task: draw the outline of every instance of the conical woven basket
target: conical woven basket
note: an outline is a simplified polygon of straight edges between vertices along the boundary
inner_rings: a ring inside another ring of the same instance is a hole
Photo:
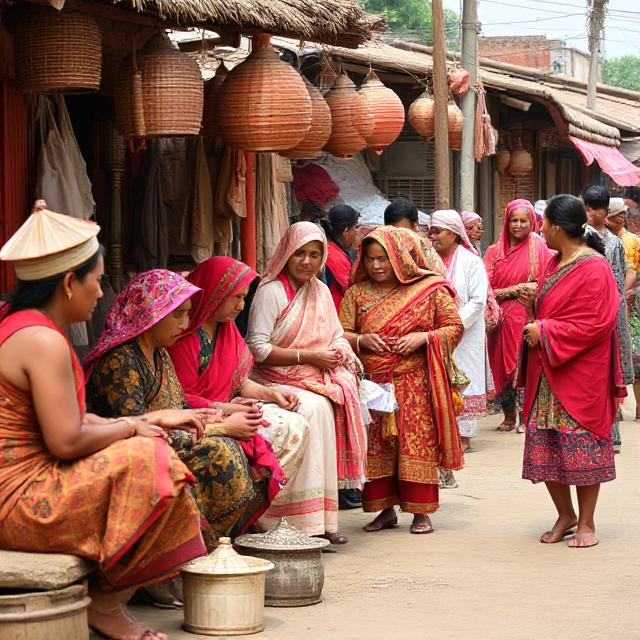
[[[447,106],[448,128],[449,148],[453,150],[460,150],[461,146],[464,117],[462,112],[454,102],[449,102]]]
[[[382,83],[376,74],[372,72],[365,80],[359,92],[366,98],[372,114],[373,124],[373,131],[366,139],[369,146],[377,151],[381,151],[396,140],[402,130],[405,120],[405,112],[403,103],[397,94]]]
[[[434,135],[435,103],[433,97],[426,91],[421,96],[412,103],[409,109],[408,116],[409,121],[414,130],[421,136],[426,139],[431,139]]]
[[[77,93],[98,91],[100,87],[102,67],[102,34],[95,19],[89,15],[66,10],[60,11],[46,7],[30,6],[21,13],[14,30],[16,73],[17,86],[21,91],[43,93]]]

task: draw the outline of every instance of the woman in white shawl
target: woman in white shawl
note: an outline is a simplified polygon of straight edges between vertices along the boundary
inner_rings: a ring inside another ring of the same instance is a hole
[[[456,290],[460,316],[464,326],[464,335],[454,354],[457,365],[466,373],[470,380],[469,386],[463,391],[464,405],[462,412],[458,419],[459,428],[465,452],[470,446],[470,439],[477,435],[478,419],[487,414],[486,400],[488,383],[491,379],[486,351],[486,339],[484,313],[486,305],[488,289],[488,279],[484,265],[475,248],[470,242],[460,215],[455,210],[442,210],[433,212],[431,220],[430,237],[434,247],[444,262],[446,269],[446,277]]]

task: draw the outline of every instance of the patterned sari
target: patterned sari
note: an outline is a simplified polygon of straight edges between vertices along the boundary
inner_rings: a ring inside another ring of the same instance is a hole
[[[375,512],[397,504],[405,511],[416,514],[432,513],[438,509],[438,467],[454,470],[462,468],[463,459],[453,403],[451,384],[447,374],[447,360],[463,336],[463,326],[457,311],[454,292],[442,277],[418,266],[409,249],[405,237],[407,231],[390,227],[381,227],[367,236],[384,247],[400,285],[382,296],[364,270],[362,248],[354,269],[354,285],[346,292],[341,309],[341,319],[344,330],[361,334],[377,333],[383,336],[401,336],[414,332],[429,332],[429,345],[407,355],[387,353],[380,355],[365,351],[360,355],[367,377],[378,382],[393,382],[399,409],[395,415],[372,412],[373,422],[369,426],[369,438],[367,458],[367,481],[363,494],[364,511]]]
[[[187,408],[183,391],[174,370],[172,361],[165,349],[156,349],[153,370],[142,353],[138,340],[142,334],[200,290],[179,275],[163,270],[154,270],[137,275],[119,295],[109,312],[103,334],[84,362],[90,407],[106,416],[139,415],[152,410]],[[264,509],[265,493],[260,483],[267,471],[260,468],[251,469],[244,451],[239,442],[231,438],[207,436],[194,445],[190,434],[181,430],[172,430],[171,443],[181,459],[195,475],[197,483],[193,491],[201,513],[216,535],[228,535],[234,526],[244,527],[255,519],[255,511]]]
[[[60,461],[47,452],[31,395],[0,378],[0,541],[0,548],[22,551],[67,553],[81,556],[96,562],[107,583],[115,590],[148,584],[176,574],[180,565],[206,552],[199,530],[199,515],[187,488],[195,478],[162,439],[135,437],[119,441],[89,456],[71,461]],[[0,323],[0,345],[20,329],[31,326],[43,326],[62,333],[59,328],[38,312],[22,311],[9,316]],[[74,351],[69,345],[80,412],[85,415],[84,376]]]

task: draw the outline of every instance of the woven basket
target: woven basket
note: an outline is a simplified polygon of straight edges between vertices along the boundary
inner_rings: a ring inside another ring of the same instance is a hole
[[[501,174],[504,175],[508,169],[511,157],[511,154],[509,150],[503,147],[498,153],[496,157],[496,162],[495,166],[497,171]]]
[[[426,90],[419,98],[412,103],[409,109],[408,118],[411,125],[418,134],[426,139],[434,137],[435,129],[434,119],[435,115],[435,103],[433,98]]]
[[[331,111],[320,91],[305,78],[304,79],[311,100],[312,114],[311,127],[309,132],[297,146],[291,149],[284,151],[281,155],[293,159],[309,159],[317,157],[328,140],[331,134],[332,126]]]
[[[97,23],[90,15],[64,10],[59,12],[51,8],[31,6],[20,15],[16,23],[15,34],[16,79],[18,88],[24,92],[51,93],[78,93],[99,91],[101,82],[102,58],[102,35]]]
[[[255,40],[256,47],[244,62],[230,71],[218,94],[217,101],[217,111],[218,125],[224,140],[231,147],[247,151],[266,152],[278,152],[296,147],[310,131],[312,119],[312,108],[309,93],[300,74],[286,62],[281,61],[278,55],[271,47]]]
[[[228,74],[228,70],[222,62],[216,70],[215,76],[204,84],[204,102],[202,128],[201,133],[202,135],[218,139],[221,138],[221,133],[217,122],[216,107],[219,92]]]
[[[454,102],[449,102],[447,106],[448,128],[449,148],[453,150],[460,150],[461,146],[464,118],[462,112]]]
[[[523,148],[519,141],[515,149],[511,152],[509,165],[508,168],[508,173],[515,177],[522,177],[531,173],[533,169],[533,159],[531,154],[527,150]]]
[[[361,96],[357,92],[354,84],[344,72],[338,78],[333,88],[325,95],[325,99],[331,110],[332,122],[332,133],[324,149],[333,155],[339,157],[351,157],[366,147],[367,143],[357,126],[357,120],[362,125],[367,112],[368,105],[364,108]]]
[[[379,152],[394,142],[400,134],[404,125],[405,119],[404,105],[396,93],[384,85],[373,71],[365,80],[360,90],[360,94],[366,98],[372,114],[373,122],[373,131],[366,139],[368,146]]]
[[[132,57],[128,55],[120,66],[116,88],[115,100],[117,125],[122,134],[128,137],[161,137],[198,135],[201,128],[203,109],[203,82],[197,63],[187,55],[173,48],[163,34],[151,40],[138,54],[136,64],[139,73],[134,73]]]

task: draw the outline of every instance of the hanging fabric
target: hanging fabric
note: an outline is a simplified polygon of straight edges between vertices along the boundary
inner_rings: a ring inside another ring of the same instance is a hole
[[[491,124],[491,118],[488,111],[486,103],[486,93],[482,84],[478,84],[478,97],[476,109],[475,130],[475,158],[478,163],[486,156],[495,155],[497,152],[497,132]]]
[[[86,165],[77,142],[63,96],[55,95],[52,100],[45,96],[39,96],[37,112],[40,133],[41,147],[38,163],[38,174],[36,184],[36,197],[44,199],[51,210],[87,220],[93,216],[95,208],[95,202],[92,195],[91,183],[87,174]],[[58,119],[56,120],[53,109],[55,103]]]

